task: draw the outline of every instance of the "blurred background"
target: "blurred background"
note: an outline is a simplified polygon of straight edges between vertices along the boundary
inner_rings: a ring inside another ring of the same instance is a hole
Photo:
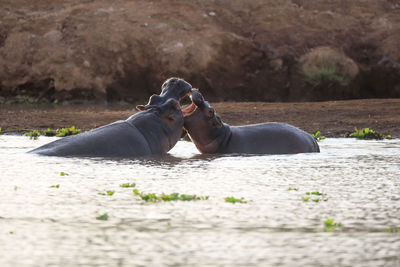
[[[114,102],[125,102],[129,103],[146,102],[150,94],[159,93],[162,82],[170,76],[181,77],[202,90],[207,99],[214,101],[312,101],[369,98],[400,98],[400,1],[396,0],[279,0],[254,0],[250,1],[228,0],[162,0],[158,1],[138,0],[134,1],[86,0],[0,0],[0,103],[74,101],[107,103]]]

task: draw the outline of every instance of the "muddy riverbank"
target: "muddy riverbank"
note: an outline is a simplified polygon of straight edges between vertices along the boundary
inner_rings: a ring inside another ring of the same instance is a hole
[[[225,102],[211,103],[224,121],[232,125],[239,125],[272,121],[289,123],[311,133],[320,130],[326,137],[340,137],[349,132],[353,131],[355,127],[361,128],[368,127],[383,133],[390,134],[395,138],[400,138],[400,99],[364,99],[364,100],[288,103],[248,102]],[[0,126],[3,131],[16,131],[22,129],[55,129],[65,127],[75,126],[84,130],[88,130],[119,120],[125,119],[136,112],[133,105],[71,105],[67,106],[61,105],[0,105]]]

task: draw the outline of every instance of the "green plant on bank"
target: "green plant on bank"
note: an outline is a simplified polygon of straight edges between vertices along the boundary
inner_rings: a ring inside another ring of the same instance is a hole
[[[247,202],[243,197],[239,199],[234,197],[228,197],[224,198],[225,202],[232,203],[241,203],[246,204]]]
[[[387,233],[400,233],[400,227],[391,227],[387,229],[384,231]]]
[[[37,130],[34,130],[30,131],[31,132],[25,134],[25,136],[29,136],[30,140],[31,139],[37,140],[40,135],[41,135],[39,131]]]
[[[77,134],[81,132],[81,129],[76,129],[75,126],[73,126],[69,128],[64,128],[60,129],[56,135],[58,137],[63,137]]]
[[[47,130],[43,132],[44,136],[55,136],[56,134],[54,131],[49,128],[47,128]]]
[[[3,103],[7,105],[14,104],[35,104],[39,102],[39,99],[37,98],[26,96],[15,96],[13,99],[9,99]]]
[[[333,232],[338,228],[342,228],[342,224],[341,222],[337,223],[333,221],[335,220],[333,219],[329,218],[331,219],[326,219],[324,223],[324,226],[325,232]]]
[[[314,134],[311,134],[312,138],[313,136],[314,138],[317,142],[325,139],[325,136],[322,136],[320,131],[318,131]]]
[[[134,183],[123,183],[125,184],[121,184],[120,187],[125,188],[129,188],[134,187],[137,185]]]
[[[10,105],[27,104],[47,104],[51,103],[56,105],[56,104],[60,103],[58,99],[55,99],[52,101],[48,99],[44,98],[36,98],[34,97],[17,95],[17,96],[7,98],[0,96],[0,104]]]
[[[106,193],[98,193],[99,195],[103,195],[106,196],[104,195],[112,196],[115,192],[116,191],[108,190],[107,189]]]
[[[391,135],[385,135],[377,132],[369,128],[367,128],[359,129],[355,128],[355,132],[349,134],[349,137],[353,138],[369,140],[374,139],[379,140],[386,139],[390,139],[392,138]]]
[[[344,86],[348,85],[349,81],[349,79],[339,73],[337,73],[335,64],[327,61],[324,61],[322,64],[312,70],[303,70],[303,73],[305,77],[305,80],[314,86],[320,85],[319,84],[323,81],[328,81],[337,83],[342,86]]]
[[[138,191],[138,189],[134,189],[133,192],[134,195],[138,196],[143,200],[147,202],[151,202],[172,201],[179,201],[177,200],[184,201],[204,200],[208,200],[209,196],[202,196],[190,195],[175,193],[170,194],[166,194],[162,193],[161,195],[157,195],[154,193],[143,193]]]
[[[59,188],[61,186],[58,184],[57,185],[53,185],[49,187],[51,188]]]
[[[65,176],[70,174],[64,172],[60,172],[60,176]]]
[[[97,217],[95,218],[98,220],[104,220],[102,221],[108,220],[108,215],[109,214],[105,213],[104,214]]]

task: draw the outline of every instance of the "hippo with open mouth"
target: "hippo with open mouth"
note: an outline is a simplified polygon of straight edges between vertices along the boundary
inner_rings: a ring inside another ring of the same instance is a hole
[[[147,105],[137,107],[140,111],[124,121],[118,121],[98,128],[94,130],[76,135],[62,138],[28,152],[42,155],[55,156],[77,156],[100,157],[133,157],[165,154],[175,145],[182,135],[183,123],[183,115],[179,104],[179,100],[191,92],[192,86],[184,80],[176,78],[170,78],[163,83],[161,95],[152,95]]]
[[[207,101],[205,101],[199,90],[193,89],[191,94],[192,104],[188,107],[182,110],[184,117],[184,127],[197,148],[202,153],[219,153],[228,154],[233,153],[256,154],[288,154],[318,152],[320,151],[317,143],[311,135],[293,126],[287,124],[274,122],[257,124],[242,126],[231,126],[221,121],[221,119]]]

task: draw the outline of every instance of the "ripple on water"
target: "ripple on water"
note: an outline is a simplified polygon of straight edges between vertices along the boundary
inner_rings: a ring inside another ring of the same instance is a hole
[[[233,155],[216,156],[200,155],[191,142],[179,142],[166,157],[147,159],[105,159],[44,157],[28,154],[24,152],[55,139],[41,137],[36,141],[16,136],[0,136],[0,149],[2,156],[0,166],[0,266],[48,266],[52,265],[71,266],[130,266],[134,265],[153,266],[208,266],[293,266],[313,264],[319,266],[400,266],[400,233],[385,233],[386,229],[400,227],[400,140],[382,141],[361,141],[350,139],[327,139],[321,142],[321,154],[249,156]],[[182,193],[209,196],[209,200],[190,202],[145,203],[132,193],[132,188],[120,188],[120,183],[136,183],[139,191],[149,193]],[[328,217],[344,225],[332,233],[326,233],[323,224]],[[223,200],[229,196],[246,199],[247,204],[231,204]],[[305,192],[321,192],[323,196],[312,195],[309,201],[303,201],[301,197],[309,197]],[[106,212],[110,218],[106,221],[96,220],[96,217]],[[108,190],[116,191],[112,196],[98,195]],[[311,201],[318,198],[328,199],[317,202]],[[290,187],[298,190],[286,190]]]

